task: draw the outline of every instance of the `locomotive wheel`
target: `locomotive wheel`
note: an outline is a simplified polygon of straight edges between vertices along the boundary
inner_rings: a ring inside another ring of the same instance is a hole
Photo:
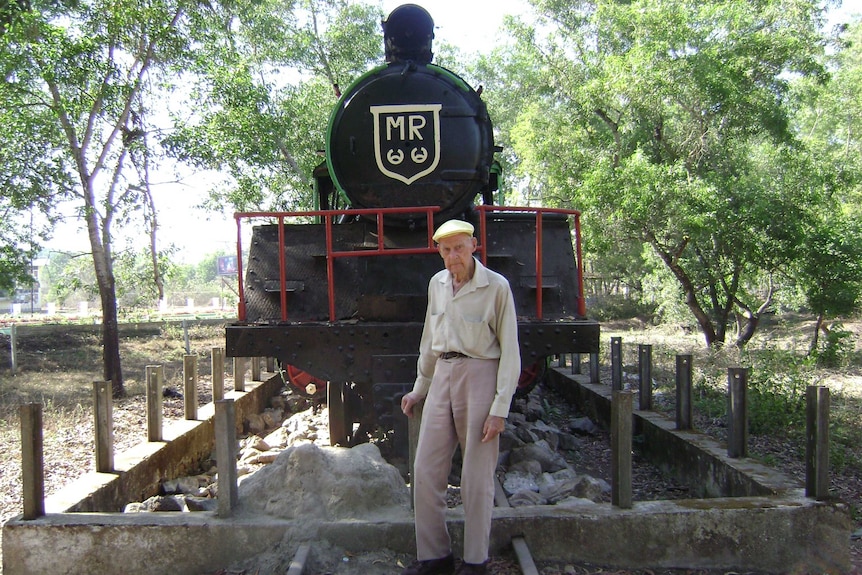
[[[348,390],[348,384],[343,382],[330,382],[327,383],[327,400],[329,424],[330,444],[332,446],[340,445],[345,447],[349,446],[350,438],[352,434],[352,418],[349,414]]]
[[[548,365],[549,357],[544,357],[533,364],[523,369],[520,375],[515,393],[515,397],[524,397],[545,377]]]

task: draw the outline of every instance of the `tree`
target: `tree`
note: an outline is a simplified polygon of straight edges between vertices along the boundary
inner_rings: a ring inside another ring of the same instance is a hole
[[[826,84],[814,83],[803,79],[795,83],[792,103],[794,107],[794,127],[798,137],[818,160],[819,172],[830,192],[831,207],[818,214],[811,214],[810,229],[806,242],[800,247],[803,253],[799,260],[795,276],[809,308],[818,316],[809,349],[817,351],[820,331],[828,335],[830,330],[826,321],[857,312],[862,302],[862,227],[859,222],[862,214],[862,117],[862,21],[849,26],[841,25],[841,35],[829,62],[833,80]]]
[[[207,26],[213,34],[193,64],[198,80],[192,93],[194,115],[175,116],[176,130],[164,141],[173,156],[200,168],[219,170],[231,177],[211,191],[206,207],[217,211],[229,206],[236,210],[292,210],[312,207],[312,171],[321,161],[318,151],[324,147],[327,120],[341,90],[373,61],[382,62],[381,13],[373,6],[337,0],[304,0],[293,5],[269,0],[244,6],[237,14],[211,15],[226,20],[221,26]]]
[[[91,0],[67,5],[36,2],[9,24],[1,40],[0,60],[5,80],[0,90],[3,110],[16,114],[15,121],[3,125],[2,146],[16,161],[3,194],[36,197],[53,204],[72,199],[86,224],[97,285],[101,301],[104,378],[111,381],[115,397],[125,394],[120,360],[113,236],[115,226],[126,225],[140,208],[153,218],[148,176],[151,158],[147,140],[148,116],[155,102],[148,100],[161,68],[184,61],[191,40],[188,28],[190,14],[183,3],[141,2]]]
[[[511,144],[543,203],[573,205],[584,210],[588,238],[604,237],[597,245],[621,253],[638,253],[637,245],[647,245],[670,274],[709,345],[725,343],[728,327],[736,325],[735,345],[742,346],[753,336],[764,312],[771,308],[778,282],[797,260],[807,229],[798,216],[823,206],[828,191],[821,180],[798,168],[805,151],[792,132],[787,101],[792,77],[823,83],[828,78],[823,63],[825,39],[821,34],[822,12],[818,2],[807,0],[728,0],[706,3],[647,0],[580,2],[537,0],[533,6],[546,18],[534,27],[513,23],[510,31],[519,40],[506,59],[511,81],[524,93],[524,79],[528,81],[530,101],[523,102],[509,133]]]

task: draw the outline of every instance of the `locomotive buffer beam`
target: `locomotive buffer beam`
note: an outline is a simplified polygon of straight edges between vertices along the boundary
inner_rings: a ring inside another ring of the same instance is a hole
[[[231,324],[226,327],[226,357],[273,357],[286,364],[292,365],[326,381],[375,383],[393,383],[412,382],[415,378],[415,361],[423,326],[422,322],[360,322],[350,323],[305,322],[293,324]],[[592,320],[552,320],[544,321],[521,319],[519,323],[519,337],[522,365],[529,366],[545,357],[568,353],[599,353],[599,324]]]

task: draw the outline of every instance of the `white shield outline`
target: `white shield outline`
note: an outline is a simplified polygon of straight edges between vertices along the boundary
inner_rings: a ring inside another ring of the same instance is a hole
[[[440,112],[443,104],[408,104],[404,105],[391,105],[369,106],[374,118],[374,139],[375,159],[379,170],[385,175],[409,185],[435,170],[439,162],[440,156]],[[426,113],[431,111],[433,120],[434,157],[430,166],[409,178],[401,174],[392,171],[385,166],[382,160],[380,114],[404,114],[410,112]]]

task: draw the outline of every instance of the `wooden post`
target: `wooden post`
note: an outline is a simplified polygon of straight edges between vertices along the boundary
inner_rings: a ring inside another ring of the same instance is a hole
[[[164,365],[149,365],[145,367],[146,381],[146,399],[147,421],[147,433],[148,441],[153,442],[157,442],[162,441],[163,437],[162,417],[163,409],[163,403],[162,394],[164,375]]]
[[[215,441],[218,478],[217,513],[218,517],[230,517],[238,502],[237,467],[237,447],[234,399],[215,401]]]
[[[612,462],[612,504],[621,508],[627,509],[632,507],[632,391],[613,391],[611,410],[611,440]]]
[[[639,362],[639,410],[652,410],[652,384],[651,369],[652,345],[646,344],[639,344],[638,348]]]
[[[185,352],[187,355],[190,354],[190,344],[188,328],[188,322],[184,319],[182,322],[182,326],[184,337]]]
[[[212,395],[214,402],[224,399],[224,349],[220,347],[213,347],[211,353],[211,365],[213,390]]]
[[[42,405],[38,403],[22,404],[19,409],[21,430],[23,505],[23,519],[31,520],[45,515],[44,494],[45,494],[44,479],[43,430]]]
[[[589,357],[590,383],[596,384],[600,383],[599,357],[599,353],[591,353]]]
[[[246,358],[240,357],[234,357],[234,391],[245,391],[245,384]]]
[[[691,397],[692,385],[692,356],[687,354],[681,354],[676,356],[676,428],[679,430],[685,430],[692,429],[692,401]]]
[[[622,348],[621,337],[611,337],[611,357],[612,379],[611,383],[612,391],[617,391],[622,390]]]
[[[17,370],[17,326],[13,323],[10,328],[10,351],[11,371],[12,375],[15,375]]]
[[[747,456],[748,424],[747,401],[747,368],[728,368],[728,420],[727,424],[728,446],[727,452],[729,457],[738,458]]]
[[[113,429],[112,412],[112,390],[111,381],[94,381],[93,385],[94,395],[95,442],[96,472],[110,473],[114,471]]]
[[[572,361],[571,372],[573,375],[577,375],[581,374],[582,369],[581,362],[581,353],[572,353]]]
[[[197,420],[198,400],[197,384],[198,382],[198,364],[196,355],[185,355],[183,363],[184,383],[184,414],[186,420]]]
[[[830,393],[828,388],[824,386],[808,386],[806,390],[806,496],[821,499],[828,497],[829,491],[829,423]]]

